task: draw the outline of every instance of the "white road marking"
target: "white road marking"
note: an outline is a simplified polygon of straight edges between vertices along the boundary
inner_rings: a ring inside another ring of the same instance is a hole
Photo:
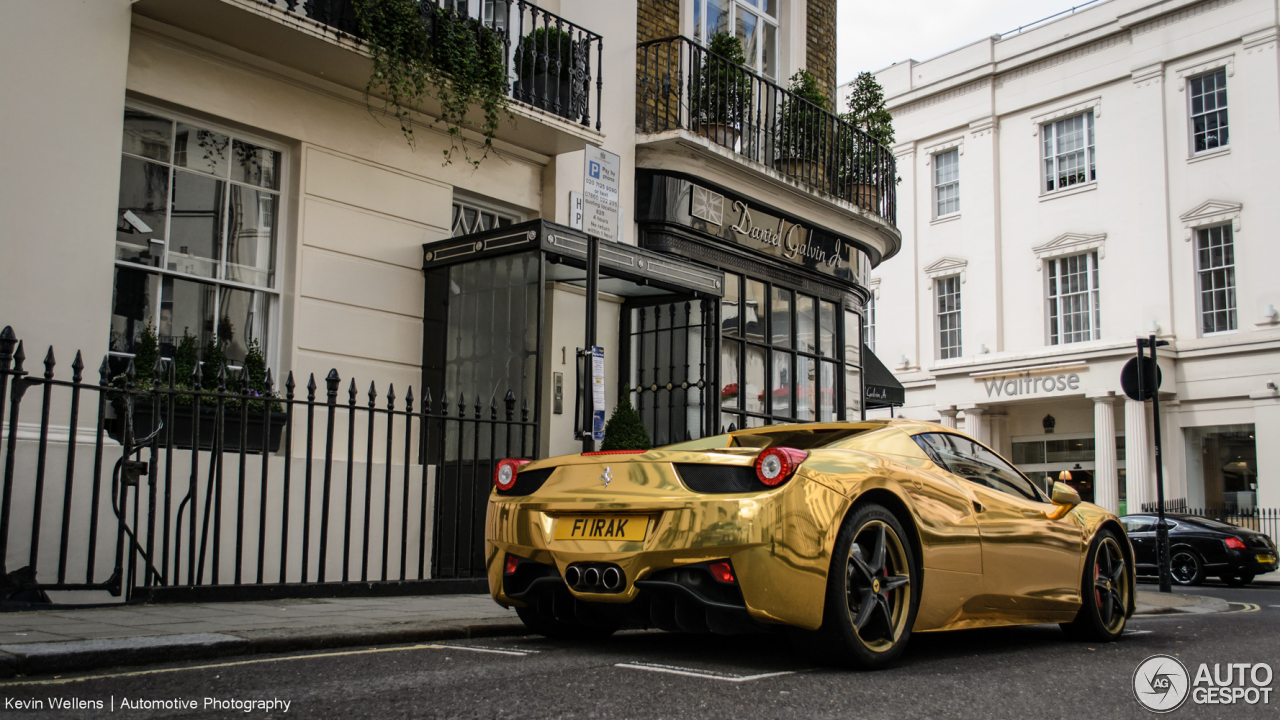
[[[1280,608],[1280,605],[1276,605],[1272,604],[1274,605],[1269,605],[1269,607],[1276,608]]]
[[[1124,632],[1124,635],[1129,635],[1150,634],[1155,631],[1149,630],[1130,630]]]
[[[238,661],[194,666],[93,675],[71,678],[23,681],[15,682],[0,682],[0,687],[20,685],[58,685],[103,679],[131,677],[220,668],[288,661],[419,650],[445,650],[454,649],[517,656],[525,656],[539,651],[508,651],[474,647],[438,644],[428,644],[389,648],[371,648],[364,650],[346,651]]]
[[[744,676],[728,673],[652,663],[617,663],[615,667],[665,673],[705,679],[733,682],[737,683],[793,674],[801,671],[783,671]]]

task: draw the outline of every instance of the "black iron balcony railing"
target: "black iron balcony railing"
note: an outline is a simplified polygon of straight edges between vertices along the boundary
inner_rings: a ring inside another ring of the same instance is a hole
[[[449,12],[452,19],[474,20],[478,33],[494,33],[502,43],[510,98],[588,127],[593,127],[591,109],[595,106],[594,129],[600,130],[602,78],[602,37],[524,0],[417,0],[420,15],[430,35]],[[356,38],[361,36],[354,0],[258,0],[310,18]]]
[[[644,42],[637,47],[637,131],[650,134],[677,129],[689,130],[741,156],[773,168],[813,190],[846,200],[896,225],[896,171],[893,153],[847,121],[682,36]]]

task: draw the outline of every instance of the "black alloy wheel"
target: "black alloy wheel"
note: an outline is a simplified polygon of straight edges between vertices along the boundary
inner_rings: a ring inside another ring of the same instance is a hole
[[[1090,547],[1081,588],[1082,605],[1074,621],[1060,625],[1069,637],[1080,640],[1113,641],[1121,635],[1127,620],[1129,602],[1133,592],[1132,582],[1119,541],[1110,530],[1101,530],[1095,537]]]
[[[1200,585],[1205,578],[1203,564],[1198,555],[1192,550],[1180,547],[1172,552],[1170,567],[1172,580],[1179,585],[1190,586]]]
[[[919,597],[915,590],[918,575],[911,545],[899,521],[889,510],[878,504],[869,503],[855,509],[845,521],[836,542],[828,581],[823,624],[807,647],[818,651],[823,660],[839,665],[867,669],[881,668],[895,660],[905,649],[919,604]]]

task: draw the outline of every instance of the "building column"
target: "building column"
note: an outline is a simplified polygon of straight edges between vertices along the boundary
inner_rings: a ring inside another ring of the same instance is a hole
[[[1125,436],[1127,509],[1129,513],[1140,512],[1143,504],[1152,502],[1149,455],[1150,447],[1146,417],[1146,403],[1128,398],[1125,401]]]
[[[1001,455],[1007,457],[1012,454],[1006,451],[1004,447],[1005,437],[1005,422],[1007,415],[1003,413],[992,413],[986,415],[988,436],[987,443],[992,450]]]
[[[1114,395],[1092,397],[1094,404],[1094,431],[1095,453],[1094,488],[1094,503],[1114,513],[1118,513],[1119,501],[1118,476],[1114,414]]]
[[[1251,395],[1254,405],[1254,431],[1257,466],[1257,490],[1256,499],[1257,507],[1271,509],[1280,508],[1280,442],[1276,442],[1280,437],[1280,396],[1273,390]]]
[[[965,432],[975,439],[984,444],[988,443],[988,434],[986,424],[984,417],[985,408],[973,406],[962,408],[965,415]]]
[[[941,418],[940,424],[948,428],[954,429],[957,427],[956,418],[958,411],[955,406],[950,406],[943,408],[936,408]]]

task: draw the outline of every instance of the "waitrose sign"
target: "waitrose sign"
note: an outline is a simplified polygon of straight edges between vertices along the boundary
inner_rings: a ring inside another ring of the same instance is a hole
[[[1033,375],[1029,371],[1012,376],[1007,375],[981,379],[988,397],[1015,397],[1042,394],[1049,394],[1067,391],[1074,391],[1080,389],[1080,376],[1076,373]]]

